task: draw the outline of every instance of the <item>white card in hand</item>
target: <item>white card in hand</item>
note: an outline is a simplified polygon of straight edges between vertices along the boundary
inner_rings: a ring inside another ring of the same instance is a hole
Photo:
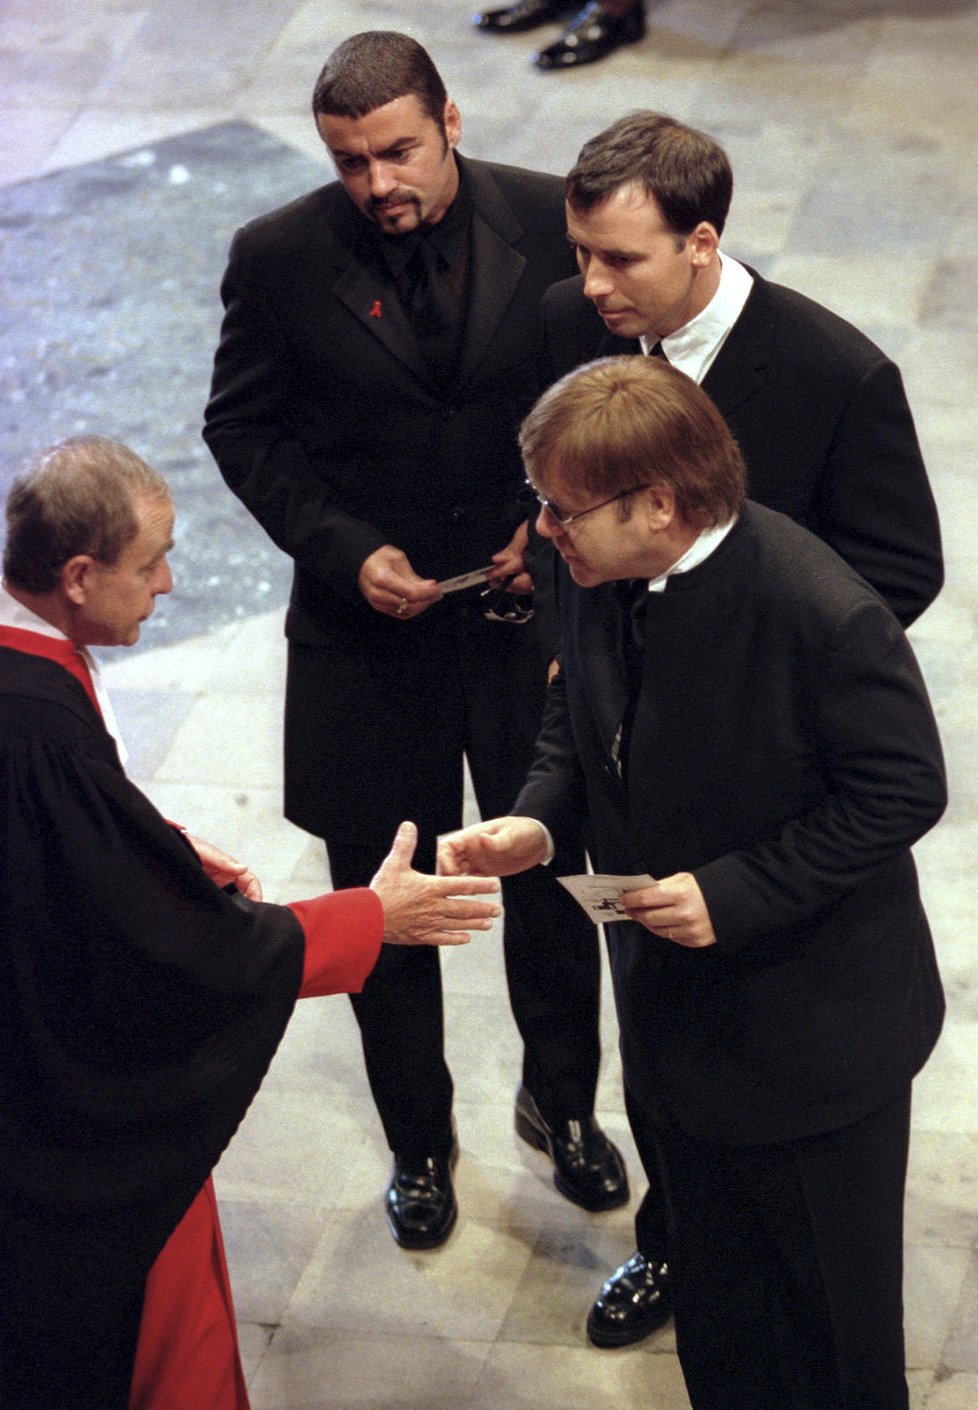
[[[437,584],[444,594],[455,592],[487,581],[488,575],[497,565],[491,564],[485,567],[462,574],[442,581]]]
[[[654,885],[654,878],[647,874],[626,876],[585,874],[557,878],[560,882],[579,903],[588,915],[596,924],[628,919],[628,915],[619,902],[624,892]]]

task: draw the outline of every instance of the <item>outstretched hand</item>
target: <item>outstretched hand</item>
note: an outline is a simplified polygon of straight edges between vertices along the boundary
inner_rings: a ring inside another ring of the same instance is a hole
[[[438,850],[438,870],[443,875],[485,875],[507,876],[524,871],[547,860],[549,851],[547,832],[540,823],[528,817],[506,816],[485,821],[441,837]]]
[[[381,900],[384,910],[384,943],[455,945],[468,943],[471,931],[488,931],[501,910],[498,904],[472,898],[499,893],[499,882],[489,878],[435,877],[415,871],[411,865],[417,843],[417,828],[413,822],[402,822],[395,837],[392,849],[371,882],[371,887]]]

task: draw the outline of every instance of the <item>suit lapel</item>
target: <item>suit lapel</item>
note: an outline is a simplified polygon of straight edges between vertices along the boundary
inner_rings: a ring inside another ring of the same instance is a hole
[[[489,171],[477,163],[467,162],[464,167],[471,182],[474,203],[470,248],[472,265],[469,279],[470,297],[461,353],[459,379],[463,383],[471,377],[482,360],[514,296],[526,265],[526,259],[514,246],[524,232]]]
[[[751,270],[754,282],[751,292],[743,309],[702,383],[703,388],[723,415],[727,416],[762,387],[767,379],[773,356],[776,316],[769,299],[766,283],[755,271]]]
[[[472,220],[470,299],[463,338],[459,380],[464,383],[474,374],[506,312],[522,276],[527,261],[485,221],[477,209]]]
[[[369,336],[376,340],[420,381],[428,382],[427,366],[421,349],[391,281],[380,272],[364,217],[360,215],[340,184],[336,183],[324,189],[326,200],[323,207],[323,238],[331,252],[331,262],[334,272],[332,290],[336,297],[350,312]]]
[[[395,291],[391,285],[380,280],[372,270],[358,263],[351,263],[340,272],[334,285],[335,295],[360,322],[364,329],[421,380],[427,380],[427,366],[419,344]]]

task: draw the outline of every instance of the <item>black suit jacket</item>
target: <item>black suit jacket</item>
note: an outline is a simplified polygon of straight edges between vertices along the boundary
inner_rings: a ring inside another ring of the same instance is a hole
[[[726,419],[745,457],[750,498],[790,516],[827,542],[882,595],[903,626],[909,625],[935,599],[943,580],[940,533],[936,509],[898,368],[858,329],[805,296],[768,281],[752,271],[754,285],[743,310],[701,384]],[[603,356],[640,353],[640,343],[610,335],[577,276],[548,290],[544,303],[545,375],[550,382],[582,363]]]
[[[363,560],[386,542],[404,550],[418,574],[438,579],[483,565],[507,544],[526,513],[516,430],[539,390],[539,306],[544,290],[574,267],[565,234],[562,183],[557,177],[466,159],[473,198],[469,278],[471,295],[455,380],[447,389],[434,384],[364,220],[339,183],[333,183],[249,224],[235,235],[222,291],[226,311],[203,433],[227,482],[296,566],[286,631],[291,641],[325,651],[313,678],[298,667],[290,673],[286,769],[286,810],[291,819],[321,835],[363,813],[364,775],[397,738],[404,773],[438,745],[421,727],[405,733],[391,717],[411,668],[438,670],[437,634],[447,603],[406,624],[393,622],[369,608],[356,588]]]
[[[908,848],[939,818],[945,799],[940,743],[924,686],[905,635],[877,595],[825,545],[783,516],[751,504],[711,558],[648,598],[642,682],[622,778],[611,752],[627,699],[618,638],[621,609],[613,584],[581,590],[561,571],[562,670],[552,686],[536,763],[514,810],[544,821],[558,840],[585,824],[597,872],[696,875],[712,919],[717,945],[687,950],[631,924],[614,926],[611,953],[626,1079],[662,1102],[681,1125],[698,1138],[748,1144],[790,1139],[848,1124],[889,1100],[922,1065],[939,1032],[943,1007],[934,953]]]

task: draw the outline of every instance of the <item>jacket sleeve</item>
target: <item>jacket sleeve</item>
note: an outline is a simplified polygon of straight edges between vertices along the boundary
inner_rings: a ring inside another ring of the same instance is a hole
[[[814,745],[824,780],[820,801],[802,816],[788,820],[775,835],[712,860],[694,871],[709,911],[719,945],[732,951],[769,932],[812,919],[906,851],[939,819],[947,802],[944,769],[937,729],[923,682],[910,646],[889,613],[874,601],[851,610],[838,625],[824,660],[815,706]]]
[[[365,887],[344,890],[289,904],[288,908],[300,922],[305,938],[305,954],[300,999],[339,993],[359,993],[379,954],[383,929],[383,910],[380,900],[371,889]]]
[[[820,495],[819,520],[810,526],[880,593],[904,628],[914,621],[936,597],[943,583],[943,563],[938,515],[899,370],[890,360],[881,357],[863,372],[836,427]]]
[[[235,236],[221,290],[225,314],[216,355],[203,435],[226,482],[278,546],[301,567],[353,601],[360,601],[357,580],[361,564],[387,540],[376,527],[344,511],[331,497],[327,479],[314,468],[303,445],[289,427],[289,407],[300,383],[301,370],[268,290],[270,281],[252,252],[249,231],[243,229]]]
[[[536,745],[534,759],[524,784],[511,810],[512,815],[534,817],[550,830],[557,853],[579,846],[582,827],[586,816],[586,800],[584,780],[573,735],[567,704],[565,676],[559,672],[549,686],[541,729]]]

